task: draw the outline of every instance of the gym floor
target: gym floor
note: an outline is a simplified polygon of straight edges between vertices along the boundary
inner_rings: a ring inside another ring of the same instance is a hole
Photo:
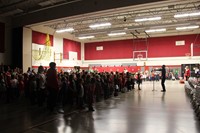
[[[56,114],[48,113],[45,108],[40,108],[36,106],[31,106],[26,103],[22,102],[17,102],[10,104],[2,104],[0,108],[0,132],[3,133],[200,133],[200,121],[196,117],[191,105],[189,99],[185,93],[184,84],[180,84],[179,81],[166,81],[166,92],[161,92],[161,86],[160,82],[143,82],[142,87],[141,85],[142,90],[138,90],[136,85],[135,90],[125,93],[120,93],[119,96],[111,98],[95,104],[95,112],[89,112],[86,110],[81,111],[67,107],[64,108],[66,114]]]

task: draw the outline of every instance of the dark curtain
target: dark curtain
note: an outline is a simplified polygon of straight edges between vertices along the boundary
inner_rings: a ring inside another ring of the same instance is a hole
[[[12,49],[11,47],[12,51],[12,67],[17,67],[22,68],[22,59],[23,61],[22,56],[23,58],[22,53],[23,55],[22,51],[23,45],[22,46],[23,34],[23,27],[19,27],[17,28],[13,28],[12,31]]]

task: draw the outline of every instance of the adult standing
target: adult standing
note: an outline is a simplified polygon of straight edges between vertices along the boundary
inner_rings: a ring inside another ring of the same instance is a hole
[[[138,90],[141,90],[140,86],[142,83],[141,75],[139,71],[137,74],[137,78]]]
[[[94,99],[95,92],[96,86],[96,81],[94,77],[92,77],[91,80],[88,92],[88,105],[89,111],[95,111],[93,107]]]
[[[166,72],[165,65],[162,65],[161,74],[161,82],[162,88],[161,92],[166,92],[165,84],[166,76]]]
[[[185,69],[185,78],[187,82],[190,76],[190,70],[188,66],[186,66]]]
[[[55,108],[57,100],[57,96],[59,91],[58,78],[57,72],[56,69],[56,64],[55,62],[51,62],[49,65],[50,68],[47,71],[46,78],[46,82],[47,88],[49,92],[47,103],[47,107],[51,110],[49,111],[53,111]]]

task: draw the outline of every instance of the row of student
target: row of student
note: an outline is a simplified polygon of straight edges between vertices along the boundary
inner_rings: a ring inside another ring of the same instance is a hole
[[[38,69],[38,73],[33,72],[31,73],[23,73],[10,71],[1,74],[1,88],[3,88],[0,94],[2,100],[4,98],[8,102],[12,102],[20,97],[24,95],[30,99],[31,104],[38,104],[39,106],[46,105],[50,110],[54,110],[57,105],[64,106],[65,104],[76,105],[80,108],[83,108],[86,103],[90,109],[88,110],[94,111],[93,105],[94,101],[99,101],[103,99],[106,99],[114,95],[117,96],[119,92],[129,91],[133,89],[136,79],[139,87],[141,81],[140,74],[137,74],[139,78],[135,79],[135,76],[128,73],[127,74],[121,73],[115,73],[117,74],[109,73],[90,73],[86,72],[76,73],[57,73],[56,69],[56,63],[50,63],[50,68],[46,71],[41,65]]]
[[[56,69],[56,65],[53,61],[50,64],[50,70],[49,68],[46,74],[46,88],[48,91],[47,103],[47,107],[51,110],[54,110],[56,103],[60,103],[61,106],[66,104],[67,102],[71,105],[77,105],[80,109],[84,108],[84,104],[87,104],[90,111],[94,111],[93,105],[94,101],[100,101],[100,100],[109,98],[114,95],[117,96],[119,91],[125,92],[124,88],[127,88],[127,91],[133,90],[135,82],[135,77],[130,75],[129,73],[125,74],[121,74],[117,73],[116,74],[110,73],[87,73],[89,72],[74,73],[68,74],[70,73],[57,73]],[[141,79],[139,74],[138,73],[139,78],[137,78],[137,81],[139,85],[141,83]],[[43,69],[41,65],[41,71]],[[40,71],[40,67],[38,70]]]

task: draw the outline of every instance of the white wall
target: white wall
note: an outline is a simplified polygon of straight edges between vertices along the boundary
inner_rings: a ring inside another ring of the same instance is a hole
[[[57,65],[57,66],[62,67],[71,67],[78,66],[82,66],[81,61],[79,60],[71,61],[67,59],[62,59],[61,63],[60,61],[59,54],[56,54],[57,57],[59,57],[55,59],[59,59],[55,61]],[[63,53],[63,40],[62,36],[59,35],[61,34],[54,34],[54,52],[57,53],[62,53],[62,55],[63,57],[63,54],[67,54],[65,53]]]
[[[83,63],[83,66],[86,67],[90,64],[112,64],[110,65],[114,64],[118,64],[119,65],[123,63],[136,63],[138,67],[139,66],[144,66],[144,61],[146,64],[146,66],[160,66],[164,64],[167,65],[174,65],[189,64],[193,64],[200,63],[200,56],[196,56],[194,57],[189,58],[187,57],[175,57],[159,58],[149,58],[146,60],[140,60],[142,61],[136,60],[131,59],[133,58],[129,59],[123,59],[107,60],[87,60],[89,61],[85,60]]]
[[[146,60],[137,61],[139,60],[133,60],[133,58],[127,59],[98,60],[85,60],[84,49],[84,44],[82,41],[81,46],[81,60],[73,61],[68,60],[64,59],[60,62],[59,58],[59,54],[56,54],[58,60],[55,61],[58,67],[71,67],[75,66],[88,67],[89,64],[113,64],[132,63],[136,63],[138,67],[139,66],[144,66],[144,63],[146,63],[146,66],[159,66],[164,64],[167,65],[172,65],[191,64],[200,63],[200,56],[196,57],[193,57],[189,58],[184,56],[182,57],[178,57],[158,58],[149,58]],[[69,35],[64,34],[60,34],[56,33],[52,29],[48,29],[40,27],[32,27],[31,26],[32,30],[37,31],[44,33],[48,33],[54,36],[54,46],[52,49],[52,55],[54,55],[54,51],[56,53],[62,53],[63,55],[63,38],[69,38],[69,39],[77,41],[78,40],[76,40],[68,34]],[[31,65],[34,66],[44,65],[42,66],[48,66],[49,62],[54,61],[54,56],[51,56],[51,58],[49,61],[45,61],[43,60],[39,62],[32,62],[32,64],[28,61],[30,61],[32,57],[31,57],[30,53],[31,43],[30,38],[31,40],[31,34],[29,33],[25,36],[30,36],[25,38],[27,38],[27,39],[26,43],[29,43],[28,45],[26,44],[27,47],[29,46],[30,48],[25,48],[24,50],[26,49],[29,51],[23,51],[26,60],[23,61],[23,63],[26,69],[28,68],[26,67]],[[30,32],[31,32],[31,30],[27,31]],[[39,47],[38,44],[37,47]]]
[[[23,70],[24,72],[27,71],[27,68],[33,66],[38,66],[42,65],[45,66],[49,66],[49,63],[55,61],[58,67],[67,67],[82,66],[82,61],[80,60],[70,61],[67,59],[63,59],[63,38],[68,38],[63,34],[58,34],[54,31],[45,27],[33,27],[29,28],[24,28],[23,31]],[[55,46],[51,47],[51,54],[50,59],[46,60],[47,59],[35,60],[37,59],[33,57],[33,53],[32,49],[39,50],[40,47],[41,51],[44,50],[45,46],[42,45],[32,44],[32,30],[47,34],[50,34],[54,36],[54,45]],[[62,59],[60,62],[60,52],[62,55]],[[70,38],[69,36],[67,37]],[[71,40],[73,40],[72,38]]]
[[[85,59],[85,53],[84,44],[85,43],[81,42],[81,65],[82,67]]]
[[[31,51],[32,47],[32,44],[31,46],[32,40],[32,30],[28,28],[23,28],[23,51],[22,49],[23,53],[23,72],[25,72],[29,69],[27,68],[32,66],[32,54],[31,56],[32,50]]]

